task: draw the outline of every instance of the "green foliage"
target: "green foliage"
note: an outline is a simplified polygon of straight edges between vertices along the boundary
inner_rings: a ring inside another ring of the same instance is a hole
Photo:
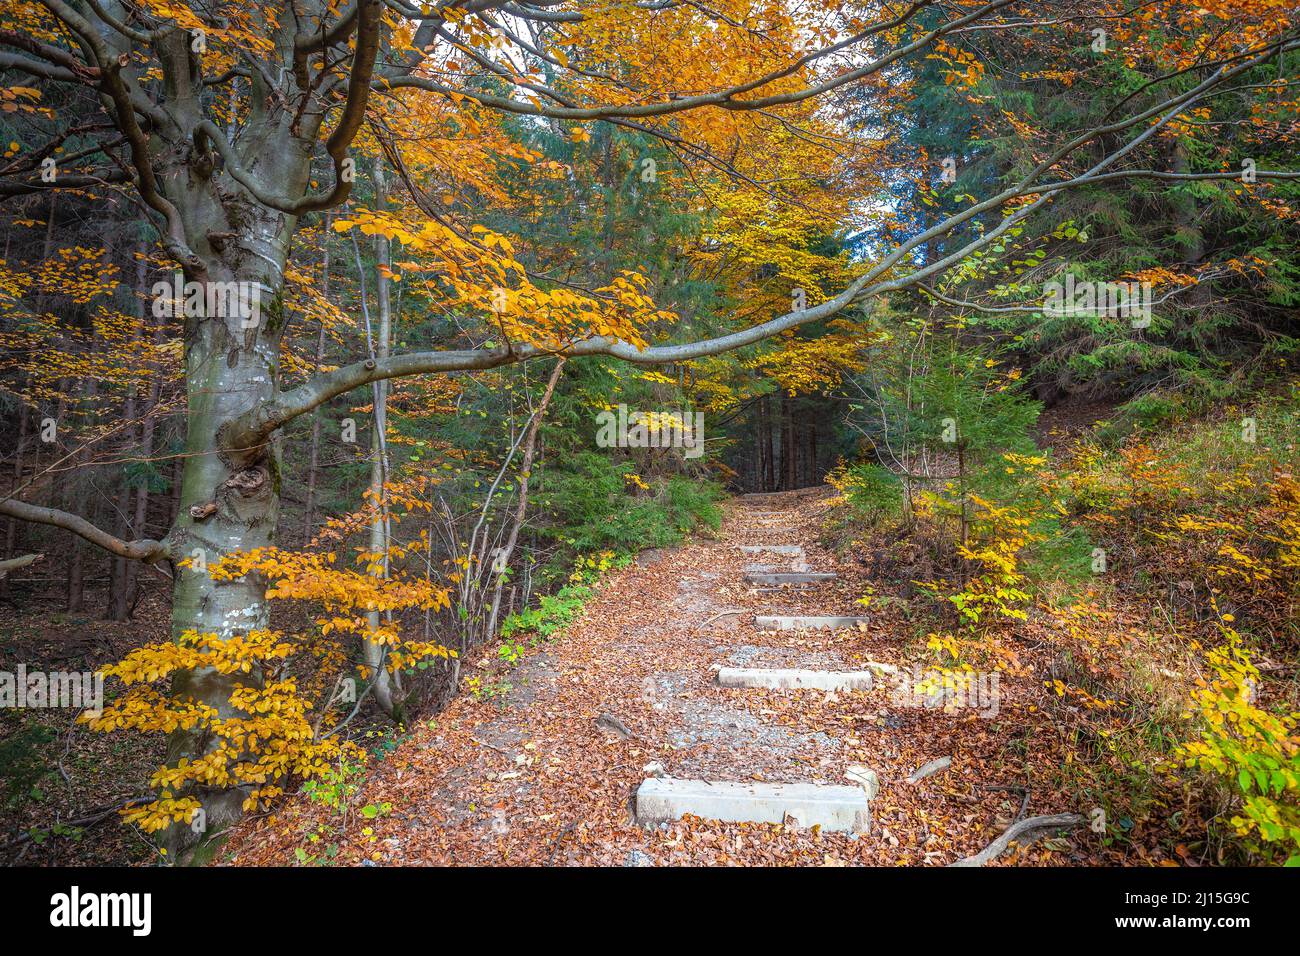
[[[1097,436],[1104,444],[1114,445],[1135,431],[1146,431],[1171,422],[1183,413],[1184,403],[1180,395],[1167,392],[1148,392],[1132,400],[1121,407],[1113,417],[1098,429]]]
[[[857,383],[870,402],[855,408],[853,424],[876,448],[891,450],[899,470],[916,472],[915,464],[924,459],[952,459],[959,480],[974,488],[993,493],[1002,473],[1001,455],[1008,452],[1027,454],[1036,450],[1029,431],[1037,419],[1041,406],[1023,393],[1018,369],[1004,367],[998,347],[973,348],[962,345],[952,331],[935,329],[930,323],[904,317],[885,320],[886,338],[870,365],[870,372]]]
[[[925,542],[956,582],[955,588],[936,581],[926,590],[955,607],[964,622],[982,625],[999,618],[1021,619],[1032,588],[1052,589],[1060,599],[1068,599],[1089,576],[1089,545],[1082,532],[1061,526],[1063,489],[1034,442],[1032,431],[1041,409],[1025,392],[1019,368],[1006,362],[1007,353],[992,343],[973,348],[962,344],[956,333],[905,317],[885,316],[887,339],[858,385],[868,401],[855,409],[853,424],[891,464],[862,463],[831,476],[860,520],[872,525],[901,507],[907,508],[910,531]]]
[[[594,585],[609,568],[622,567],[627,561],[609,552],[577,559],[567,582],[556,593],[542,596],[537,606],[528,608],[506,618],[501,627],[501,637],[508,642],[517,634],[533,634],[542,639],[548,639],[574,621],[594,592]],[[515,663],[522,656],[521,652],[508,663]],[[503,659],[508,659],[512,654],[502,654]]]
[[[516,664],[522,659],[524,652],[524,646],[519,643],[506,640],[498,648],[498,657],[502,662],[512,666]]]
[[[1027,306],[1022,312],[970,313],[968,323],[1005,345],[1048,401],[1073,394],[1132,399],[1157,391],[1162,401],[1126,410],[1115,430],[1147,424],[1182,397],[1203,408],[1220,390],[1272,372],[1269,353],[1294,334],[1294,305],[1300,301],[1300,235],[1294,215],[1260,215],[1261,207],[1294,209],[1300,184],[1283,180],[1256,191],[1230,181],[1164,182],[1136,179],[1109,182],[1058,196],[1047,208],[1001,238],[997,245],[948,271],[940,290],[963,300]],[[946,212],[959,197],[1019,180],[1037,160],[1019,135],[972,136],[1000,115],[1015,115],[1061,138],[1103,121],[1109,95],[1120,91],[1139,101],[1154,94],[1143,75],[1118,58],[1081,53],[1092,65],[1071,84],[1005,82],[997,66],[1026,78],[1038,67],[1023,49],[990,44],[981,54],[987,73],[976,100],[929,63],[913,68],[912,118],[902,142],[918,148],[918,162],[932,169],[943,156],[956,157],[960,177],[930,200]],[[1261,168],[1289,168],[1295,151],[1273,132],[1275,122],[1289,122],[1291,107],[1283,100],[1255,102],[1224,98],[1207,107],[1201,123],[1151,139],[1131,157],[1139,164],[1196,173],[1238,166],[1242,157],[1252,157]],[[1113,315],[1046,314],[1033,308],[1044,300],[1045,283],[1071,273],[1080,282],[1152,281],[1151,325],[1140,329]],[[931,261],[969,238],[959,233],[926,250]],[[1263,87],[1276,78],[1272,67],[1260,67],[1249,81]],[[1183,75],[1163,95],[1190,89],[1194,79]],[[930,224],[922,215],[906,225],[918,232]],[[1295,54],[1288,54],[1275,68],[1295,69]],[[1204,135],[1205,127],[1233,133],[1222,137]]]
[[[611,552],[622,554],[675,544],[688,532],[700,525],[715,529],[720,525],[721,513],[717,503],[722,491],[715,484],[674,476],[649,493],[635,493],[633,464],[593,452],[582,452],[566,463],[564,470],[551,469],[538,481],[538,499],[543,508],[560,520],[542,530],[570,553]]]
[[[1223,624],[1224,645],[1208,650],[1207,658],[1214,678],[1192,692],[1193,705],[1203,721],[1199,739],[1180,744],[1177,755],[1185,764],[1224,778],[1239,794],[1242,810],[1229,821],[1239,835],[1251,842],[1255,851],[1270,857],[1285,858],[1287,866],[1300,866],[1300,737],[1297,733],[1297,713],[1273,713],[1255,701],[1260,675],[1236,630]]]
[[[487,679],[477,676],[466,678],[466,686],[471,696],[477,701],[503,701],[514,687],[509,681]]]
[[[501,627],[502,637],[508,639],[519,633],[534,634],[547,639],[570,624],[577,617],[592,591],[586,585],[565,585],[555,595],[542,595],[537,606],[523,610],[506,618]]]
[[[871,527],[889,518],[897,517],[903,511],[902,484],[896,475],[883,466],[875,463],[859,463],[851,466],[837,468],[828,476],[828,480],[842,494],[853,518]]]
[[[680,537],[702,526],[716,532],[721,527],[722,513],[719,503],[723,496],[722,488],[714,482],[693,480],[675,475],[667,481],[663,492],[665,509]]]
[[[129,487],[146,487],[150,493],[164,493],[170,490],[171,480],[161,472],[154,462],[127,462],[123,468],[124,479]]]
[[[324,806],[337,813],[344,813],[352,799],[359,791],[365,776],[365,767],[363,761],[346,756],[340,759],[338,766],[327,771],[318,778],[309,779],[303,783],[302,792],[313,802]]]

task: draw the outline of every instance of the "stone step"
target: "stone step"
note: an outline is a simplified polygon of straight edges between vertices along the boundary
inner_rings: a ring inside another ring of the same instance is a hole
[[[810,584],[829,582],[836,579],[838,575],[832,572],[783,572],[779,573],[745,573],[745,580],[751,584],[765,586]]]
[[[799,555],[803,553],[803,547],[797,544],[791,545],[781,545],[769,544],[767,545],[744,545],[738,546],[741,553],[754,554],[759,554],[764,552],[768,552],[785,555]]]
[[[755,627],[782,630],[815,629],[835,629],[856,627],[859,623],[866,624],[870,620],[864,616],[839,616],[757,615],[755,619]]]
[[[867,833],[870,827],[869,799],[863,787],[833,785],[720,782],[666,778],[648,778],[638,788],[636,796],[636,816],[638,824],[649,825],[676,820],[687,814],[725,822],[783,823],[788,821],[802,827],[818,826],[829,832]]]
[[[719,685],[726,687],[776,689],[811,689],[827,691],[870,691],[873,686],[874,676],[870,671],[842,672],[793,669],[730,668],[724,667],[719,670],[717,678]]]

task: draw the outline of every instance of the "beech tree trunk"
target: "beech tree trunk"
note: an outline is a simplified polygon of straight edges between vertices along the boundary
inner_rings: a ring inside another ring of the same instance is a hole
[[[182,166],[174,174],[172,202],[181,210],[190,243],[202,260],[202,274],[185,273],[186,280],[247,283],[261,291],[257,320],[250,328],[242,316],[185,316],[186,436],[176,518],[167,540],[172,560],[191,564],[176,568],[172,606],[173,638],[191,631],[227,638],[270,627],[265,581],[257,575],[215,582],[206,569],[229,554],[274,545],[280,506],[280,435],[253,449],[233,448],[225,430],[233,420],[278,392],[283,272],[296,217],[269,209],[247,197],[224,195],[213,182],[190,185],[192,171]],[[208,704],[223,717],[232,716],[228,697],[238,685],[261,686],[261,673],[224,674],[202,669],[177,674],[171,687],[174,696]],[[193,794],[202,804],[209,833],[238,819],[247,788],[204,788]],[[264,175],[301,187],[309,170],[306,153],[291,145],[263,155],[270,169]],[[168,763],[207,752],[215,742],[191,731],[177,731],[169,742]],[[194,842],[190,827],[178,824],[168,831],[163,842],[177,852]]]
[[[318,406],[313,412],[309,448],[309,458],[304,518],[303,546],[307,546],[313,535],[317,485],[319,478],[319,456],[322,408]],[[330,290],[330,254],[328,242],[323,242],[321,292],[322,297],[328,302]],[[322,320],[317,336],[314,367],[318,372],[324,358],[326,337],[324,324]],[[331,216],[325,215],[325,230],[328,234]]]

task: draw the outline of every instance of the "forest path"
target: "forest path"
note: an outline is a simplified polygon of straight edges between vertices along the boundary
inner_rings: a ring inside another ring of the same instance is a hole
[[[828,495],[818,491],[743,497],[730,502],[720,535],[643,557],[607,579],[575,625],[499,676],[513,686],[502,698],[480,701],[465,693],[434,719],[418,725],[386,759],[373,763],[359,805],[381,808],[374,819],[345,818],[300,799],[235,836],[226,857],[236,863],[290,863],[302,847],[308,861],[394,865],[422,863],[588,865],[944,864],[981,849],[1020,812],[1026,728],[966,712],[890,704],[896,680],[880,680],[870,691],[768,690],[719,687],[718,667],[785,667],[858,671],[872,661],[906,669],[905,652],[919,661],[924,650],[897,613],[903,602],[885,599],[880,613],[856,603],[868,586],[881,595],[888,587],[866,579],[861,562],[842,560],[816,544]],[[845,771],[860,764],[877,772],[882,792],[871,802],[871,832],[857,837],[778,824],[723,823],[695,818],[645,828],[633,822],[634,794],[654,762],[673,778],[852,785]],[[759,630],[755,614],[863,615],[867,625],[834,631]],[[758,588],[744,580],[755,564],[839,573],[835,580],[802,587]],[[931,759],[952,756],[952,767],[914,785],[905,778]],[[803,554],[745,554],[741,545],[801,545]],[[493,655],[469,664],[491,667]]]

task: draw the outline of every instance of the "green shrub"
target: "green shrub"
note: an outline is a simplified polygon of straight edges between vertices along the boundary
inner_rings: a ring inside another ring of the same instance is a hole
[[[522,648],[510,641],[517,634],[533,634],[542,639],[547,639],[573,622],[594,592],[594,586],[608,570],[625,566],[629,560],[607,551],[601,554],[579,558],[576,562],[567,582],[556,593],[542,596],[537,605],[508,616],[502,623],[500,635],[503,641],[502,648],[515,648],[502,654],[502,659],[514,665],[522,656]]]
[[[535,634],[547,640],[555,633],[564,629],[577,617],[592,592],[589,586],[583,584],[571,585],[563,586],[556,594],[542,596],[537,606],[525,609],[506,618],[501,625],[501,637],[507,641],[517,634]]]
[[[617,462],[597,453],[585,452],[577,455],[562,469],[553,469],[544,475],[539,487],[539,497],[550,519],[541,532],[557,541],[564,549],[559,559],[565,562],[575,554],[609,551],[624,555],[644,549],[668,546],[679,542],[686,533],[701,525],[717,529],[722,515],[717,503],[723,494],[716,484],[675,476],[648,492],[635,493],[638,484],[631,478],[633,464],[627,461]]]
[[[882,465],[871,463],[861,463],[851,466],[836,469],[827,477],[843,496],[854,518],[872,525],[901,514],[903,503],[902,484],[898,477]]]
[[[685,534],[702,525],[716,532],[721,527],[722,513],[719,502],[723,496],[722,488],[714,482],[697,480],[676,476],[668,479],[663,493],[671,516],[680,534]]]

